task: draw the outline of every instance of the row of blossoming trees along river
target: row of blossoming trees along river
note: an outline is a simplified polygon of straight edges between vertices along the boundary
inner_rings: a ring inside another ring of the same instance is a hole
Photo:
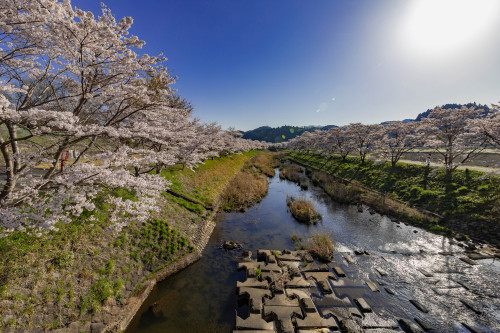
[[[108,8],[103,5],[101,14],[97,19],[92,13],[73,8],[69,0],[2,0],[0,6],[0,148],[2,159],[1,173],[3,177],[0,193],[0,233],[5,234],[15,230],[36,233],[55,229],[57,221],[69,222],[86,211],[94,210],[95,197],[107,190],[110,194],[106,200],[115,207],[112,217],[118,229],[132,220],[145,220],[156,207],[156,199],[169,183],[157,173],[164,167],[180,164],[193,168],[207,158],[267,147],[267,143],[244,140],[236,130],[223,130],[216,123],[204,124],[191,116],[192,106],[171,88],[175,79],[164,65],[166,59],[162,55],[154,56],[138,53],[144,42],[129,34],[133,18],[127,17],[117,22]],[[62,153],[69,150],[80,152],[61,173],[57,168]],[[116,187],[133,190],[138,200],[130,200],[111,194]]]
[[[487,148],[493,148],[500,149],[500,115],[497,104],[491,110],[486,111],[473,107],[467,107],[448,109],[441,107],[434,108],[427,117],[419,121],[404,122],[396,121],[373,125],[367,125],[359,123],[353,123],[343,127],[335,127],[325,131],[306,132],[300,136],[293,139],[285,144],[289,149],[317,154],[330,155],[335,154],[339,155],[345,160],[349,154],[358,155],[363,164],[368,154],[375,152],[380,153],[385,160],[391,161],[393,166],[400,160],[404,153],[420,148],[427,152],[431,152],[440,157],[449,180],[457,167],[476,156]]]

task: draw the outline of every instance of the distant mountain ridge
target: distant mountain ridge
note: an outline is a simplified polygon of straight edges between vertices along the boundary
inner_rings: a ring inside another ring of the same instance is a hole
[[[302,134],[305,132],[311,132],[317,130],[327,130],[333,127],[338,127],[334,125],[320,126],[293,126],[285,125],[275,128],[267,126],[262,126],[252,130],[244,132],[242,131],[244,140],[245,139],[257,140],[275,143],[286,141]]]
[[[473,103],[461,104],[452,103],[443,105],[443,109],[452,109],[456,108],[459,109],[465,106],[465,107],[469,108],[474,107],[477,109],[481,109],[483,110],[482,115],[484,116],[494,111],[490,109],[487,105],[476,104],[478,103],[474,102]],[[424,118],[427,118],[432,110],[433,109],[428,109],[428,110],[422,113],[418,114],[416,118],[415,117],[415,121],[421,121],[423,117]]]

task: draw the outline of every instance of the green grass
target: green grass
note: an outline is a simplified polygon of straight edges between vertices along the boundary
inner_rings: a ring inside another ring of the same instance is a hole
[[[496,176],[486,177],[483,172],[466,169],[465,170],[457,169],[454,173],[451,181],[446,181],[444,168],[431,168],[415,164],[397,163],[396,167],[391,167],[390,163],[375,163],[369,160],[362,165],[359,158],[349,157],[344,161],[338,156],[310,155],[293,152],[289,155],[299,162],[348,180],[353,180],[369,188],[388,194],[392,197],[439,214],[451,219],[465,218],[492,222],[500,220],[500,177]]]
[[[171,167],[164,169],[161,173],[164,177],[172,182],[171,190],[210,206],[214,204],[223,190],[231,179],[242,167],[247,160],[258,153],[256,150],[238,155],[233,155],[217,158],[207,160],[193,171],[187,168],[180,166]]]
[[[182,198],[176,197],[164,191],[163,195],[166,196],[169,200],[190,211],[195,213],[199,216],[203,216],[206,210],[203,206],[186,200]]]

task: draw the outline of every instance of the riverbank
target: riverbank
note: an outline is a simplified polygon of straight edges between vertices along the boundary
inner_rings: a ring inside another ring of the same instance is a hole
[[[59,230],[37,238],[23,233],[14,233],[0,240],[0,332],[26,331],[31,332],[53,331],[58,332],[97,332],[122,330],[156,282],[197,260],[214,226],[213,217],[219,206],[222,194],[234,176],[257,151],[207,161],[194,171],[175,167],[165,170],[162,174],[173,182],[170,189],[183,196],[176,196],[166,192],[158,203],[160,210],[149,222],[128,224],[118,235],[110,230],[108,204],[103,197],[96,200],[97,211],[92,222],[84,218],[68,224],[58,226]],[[133,198],[133,193],[117,191],[119,196]]]
[[[397,218],[402,219],[436,233],[452,235],[459,233],[458,238],[469,237],[479,241],[486,241],[498,247],[500,236],[500,179],[496,176],[487,176],[482,172],[467,170],[456,170],[452,182],[448,184],[443,181],[444,173],[442,169],[417,165],[399,163],[392,169],[388,163],[377,163],[370,161],[361,164],[358,158],[348,157],[345,161],[336,156],[327,157],[293,152],[288,155],[292,160],[316,172],[312,179],[320,184],[332,197],[342,202],[354,203],[362,202],[379,212]]]

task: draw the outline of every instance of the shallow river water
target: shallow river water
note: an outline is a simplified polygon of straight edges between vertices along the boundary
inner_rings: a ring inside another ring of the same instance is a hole
[[[289,236],[296,234],[306,239],[311,232],[323,229],[332,234],[335,241],[334,264],[342,268],[350,279],[331,282],[338,297],[350,300],[361,296],[369,303],[376,315],[396,320],[402,318],[411,320],[420,319],[432,326],[435,332],[500,332],[500,264],[493,259],[478,261],[479,265],[469,265],[461,260],[463,249],[447,238],[429,233],[421,229],[392,221],[384,216],[369,213],[366,208],[359,213],[356,206],[335,203],[318,187],[309,184],[309,190],[303,192],[297,184],[280,179],[277,174],[270,181],[268,194],[262,201],[244,212],[222,213],[217,216],[217,224],[200,261],[161,282],[155,288],[130,325],[126,332],[231,332],[234,328],[236,315],[246,316],[246,306],[239,307],[236,292],[236,281],[245,281],[245,272],[237,270],[241,250],[227,252],[220,248],[223,241],[230,240],[242,243],[243,249],[252,251],[254,258],[258,249],[294,250]],[[309,198],[323,218],[318,224],[309,226],[297,222],[287,210],[286,195]],[[417,300],[428,309],[428,314],[420,311],[408,301]],[[372,280],[379,288],[380,292],[372,292],[365,283]],[[354,255],[353,250],[364,249],[369,255]],[[345,259],[347,254],[356,262],[349,264]],[[387,287],[395,291],[395,296],[385,292]],[[375,268],[385,271],[387,275],[381,276]],[[453,255],[443,255],[438,252],[453,252]]]

